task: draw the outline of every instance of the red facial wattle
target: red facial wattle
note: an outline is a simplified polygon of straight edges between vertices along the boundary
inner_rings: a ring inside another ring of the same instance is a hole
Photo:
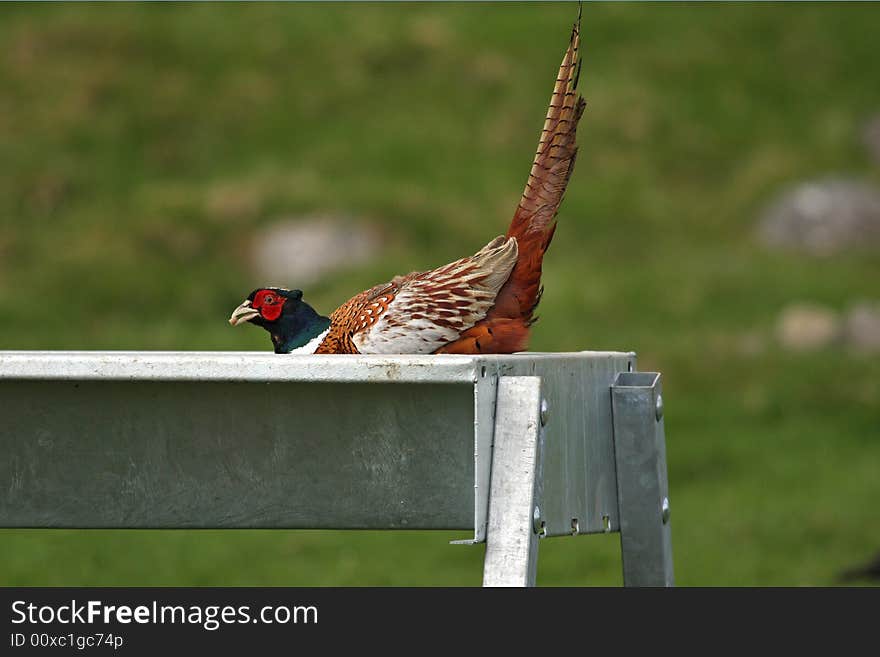
[[[285,300],[283,296],[268,290],[263,290],[255,296],[252,306],[259,311],[263,319],[270,322],[275,321],[280,317]]]
[[[266,321],[275,321],[280,317],[282,310],[283,302],[278,302],[271,305],[265,305],[260,309],[261,315]]]

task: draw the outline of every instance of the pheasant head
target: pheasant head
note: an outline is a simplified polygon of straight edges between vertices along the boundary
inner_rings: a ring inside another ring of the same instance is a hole
[[[235,310],[230,317],[229,323],[234,326],[247,322],[260,326],[270,333],[275,353],[289,353],[308,344],[326,332],[330,325],[329,318],[321,316],[308,304],[302,300],[302,290],[290,290],[272,287],[255,289]]]

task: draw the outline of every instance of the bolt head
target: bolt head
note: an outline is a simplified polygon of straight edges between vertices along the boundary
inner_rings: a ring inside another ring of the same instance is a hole
[[[543,527],[543,522],[540,509],[536,504],[533,511],[533,529],[536,534],[540,534]]]
[[[542,426],[546,426],[548,420],[549,408],[548,403],[546,399],[542,399],[541,403],[540,412],[540,421]]]
[[[655,412],[656,420],[659,421],[663,418],[664,409],[664,405],[662,395],[658,393],[656,400],[655,408]]]
[[[668,497],[664,497],[662,501],[661,508],[661,516],[663,524],[667,524],[669,520],[671,512],[670,505]]]

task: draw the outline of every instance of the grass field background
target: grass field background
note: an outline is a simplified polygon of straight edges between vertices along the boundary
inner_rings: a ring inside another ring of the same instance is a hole
[[[327,313],[355,292],[403,272],[441,264],[470,253],[504,230],[523,188],[555,75],[576,10],[573,4],[278,5],[7,5],[0,13],[0,349],[267,349],[266,336],[255,328],[230,329],[225,320],[244,294],[260,284],[242,257],[254,232],[281,216],[324,213],[353,217],[381,226],[386,248],[374,263],[341,271],[306,289],[306,300]],[[772,333],[779,311],[793,301],[815,301],[841,310],[856,300],[880,298],[880,257],[867,250],[821,259],[767,250],[755,239],[755,222],[766,202],[795,183],[836,174],[880,182],[859,141],[863,123],[880,109],[876,62],[878,5],[590,3],[584,6],[582,91],[589,102],[579,133],[581,152],[545,265],[545,292],[531,347],[535,350],[621,349],[638,351],[640,369],[663,371],[676,578],[681,585],[824,585],[880,548],[880,360],[834,348],[800,354],[778,350]],[[455,533],[240,531],[2,531],[1,585],[474,585],[480,583],[482,547],[448,546]],[[539,584],[620,584],[617,536],[542,541]]]

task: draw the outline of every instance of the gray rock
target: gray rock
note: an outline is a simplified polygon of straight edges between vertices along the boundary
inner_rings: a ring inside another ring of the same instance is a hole
[[[252,244],[251,262],[255,272],[265,284],[297,288],[305,287],[330,273],[365,263],[377,257],[381,244],[377,231],[356,222],[334,217],[286,218],[273,223],[255,235]]]
[[[853,306],[847,314],[845,322],[845,338],[848,346],[859,352],[866,353],[880,353],[880,302],[862,302]]]
[[[802,251],[815,255],[829,255],[857,247],[880,247],[880,191],[869,185],[851,180],[830,180],[804,184],[782,195],[764,214],[759,225],[759,237],[765,245]]]
[[[798,303],[790,305],[783,309],[778,320],[776,330],[777,339],[783,348],[795,351],[806,351],[820,349],[839,341],[842,335],[842,323],[838,314],[830,308],[814,304]]]

